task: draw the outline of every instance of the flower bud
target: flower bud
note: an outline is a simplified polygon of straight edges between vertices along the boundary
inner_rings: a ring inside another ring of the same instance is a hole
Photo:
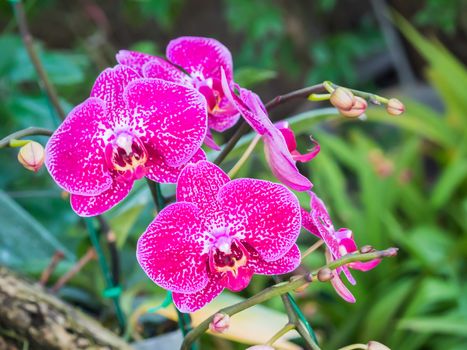
[[[230,323],[230,317],[226,314],[222,313],[219,313],[215,314],[212,321],[209,325],[209,328],[212,332],[217,333],[222,333],[226,331],[229,327]]]
[[[339,109],[339,112],[344,116],[350,118],[354,118],[358,117],[365,112],[366,109],[368,105],[365,99],[357,96],[355,97],[354,98],[354,103],[352,107],[348,110],[345,110]]]
[[[256,345],[251,347],[250,347],[245,350],[274,350],[274,348],[268,345]]]
[[[326,282],[332,279],[333,278],[333,274],[331,269],[329,268],[323,268],[318,271],[318,280],[321,282]]]
[[[370,350],[391,350],[388,347],[378,342],[374,341],[369,341],[367,345],[368,346],[367,349]]]
[[[26,146],[21,147],[18,155],[18,161],[27,169],[36,172],[40,169],[44,162],[45,158],[45,154],[44,149],[41,144],[34,141],[31,141],[25,145]]]
[[[331,104],[333,105],[341,111],[348,111],[352,108],[353,104],[354,106],[355,98],[352,92],[348,89],[342,87],[338,87],[337,89],[332,92],[330,99]]]
[[[390,98],[392,99],[389,99],[386,109],[389,114],[396,116],[401,114],[405,111],[405,107],[402,102],[395,98]]]

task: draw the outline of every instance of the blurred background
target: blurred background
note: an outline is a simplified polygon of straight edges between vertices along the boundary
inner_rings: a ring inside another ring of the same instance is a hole
[[[351,343],[378,340],[395,349],[467,349],[467,69],[467,4],[465,0],[364,1],[308,0],[286,1],[236,0],[142,0],[126,1],[104,0],[33,0],[24,2],[28,21],[44,66],[67,111],[87,97],[96,76],[106,67],[116,65],[115,54],[119,49],[130,49],[163,56],[167,42],[180,35],[212,36],[226,45],[234,55],[235,79],[242,86],[254,89],[265,102],[277,95],[325,80],[399,99],[407,106],[403,117],[391,117],[381,108],[369,108],[366,121],[345,120],[334,113],[318,118],[313,109],[330,106],[298,100],[279,107],[272,115],[275,120],[291,118],[292,127],[299,136],[299,149],[310,147],[309,134],[321,144],[321,154],[300,169],[313,180],[315,192],[324,199],[337,227],[351,227],[360,246],[369,244],[377,248],[399,246],[400,254],[367,273],[354,272],[358,285],[350,287],[357,299],[357,304],[345,304],[327,284],[314,285],[297,295],[298,302],[318,336],[323,349],[335,349]],[[71,268],[91,245],[83,221],[72,212],[67,199],[43,169],[36,174],[27,171],[16,161],[17,149],[2,149],[0,155],[0,263],[36,280],[57,250],[66,254],[52,276],[50,285]],[[105,215],[117,237],[121,266],[122,306],[130,321],[124,336],[132,341],[155,337],[178,328],[169,307],[160,309],[163,315],[143,312],[162,303],[166,293],[150,283],[135,261],[135,242],[153,217],[155,211],[145,183],[141,182],[126,201]],[[0,137],[31,125],[55,129],[59,123],[24,49],[9,2],[0,2]],[[92,261],[56,293],[59,297],[81,308],[115,331],[117,326],[111,303],[102,296],[104,281],[97,263]],[[241,342],[258,342],[271,336],[279,326],[283,310],[278,297],[242,319],[241,326],[230,334],[228,340],[204,336],[202,349],[245,349]],[[237,176],[272,179],[260,145]],[[273,283],[269,278],[255,276],[253,284],[239,296],[247,297]],[[248,135],[223,164],[229,170],[248,145]],[[323,254],[318,252],[303,260],[306,267],[313,269],[323,264]],[[304,232],[299,241],[303,251],[316,240]],[[247,329],[255,330],[258,340],[246,337]],[[234,129],[216,138],[223,143]],[[269,322],[267,328],[257,330],[258,322]],[[167,195],[173,193],[173,186],[163,186]],[[36,138],[45,146],[46,137]],[[307,208],[307,197],[299,198]],[[224,292],[226,302],[234,298]],[[269,321],[256,317],[267,315]]]

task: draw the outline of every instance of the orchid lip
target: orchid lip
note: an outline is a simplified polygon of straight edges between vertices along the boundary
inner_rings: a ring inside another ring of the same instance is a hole
[[[130,131],[122,131],[117,133],[113,141],[107,144],[105,151],[106,160],[109,170],[116,171],[119,176],[118,179],[128,181],[141,178],[146,174],[145,165],[148,158],[148,153],[140,138]]]

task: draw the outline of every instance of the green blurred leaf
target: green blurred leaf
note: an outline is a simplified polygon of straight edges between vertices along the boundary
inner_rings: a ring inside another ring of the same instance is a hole
[[[402,320],[397,325],[399,329],[412,330],[410,331],[428,333],[432,334],[439,333],[447,335],[457,335],[467,337],[467,319],[462,319],[456,318],[445,316],[447,317],[431,317],[417,318]]]
[[[254,86],[269,80],[273,79],[277,76],[276,72],[271,70],[252,67],[243,67],[235,70],[235,81],[241,86],[246,88],[250,88]]]

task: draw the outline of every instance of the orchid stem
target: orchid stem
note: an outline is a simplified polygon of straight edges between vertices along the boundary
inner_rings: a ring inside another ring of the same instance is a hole
[[[264,344],[272,346],[278,339],[279,339],[284,335],[290,331],[294,329],[295,329],[295,325],[291,323],[287,323],[275,334]]]
[[[48,98],[61,120],[64,120],[66,116],[65,112],[61,105],[55,88],[50,81],[37,52],[34,46],[33,38],[29,30],[23,4],[21,0],[10,0],[23,42],[27,51],[29,57],[34,67],[39,79],[39,84],[46,93]]]
[[[253,139],[248,147],[240,158],[237,162],[232,168],[228,174],[229,177],[231,178],[235,177],[236,173],[239,171],[251,154],[255,148],[261,137],[260,135],[256,135]]]
[[[262,303],[274,297],[285,294],[313,281],[317,281],[317,273],[323,268],[328,268],[332,270],[352,262],[363,262],[397,255],[397,248],[390,248],[382,251],[374,251],[367,253],[358,253],[348,254],[337,260],[333,261],[314,271],[290,280],[286,282],[279,283],[265,289],[253,296],[243,301],[222,309],[218,311],[206,319],[190,332],[187,335],[182,343],[181,350],[188,350],[193,342],[206,332],[216,313],[223,313],[232,316],[257,304]]]
[[[389,100],[387,98],[371,93],[349,88],[345,88],[351,91],[355,96],[358,96],[374,104],[380,105],[381,104],[387,104]],[[331,93],[340,86],[329,81],[324,81],[323,84],[328,92]]]
[[[27,136],[36,136],[34,135],[51,136],[53,133],[53,131],[45,128],[35,127],[29,127],[15,132],[7,136],[0,140],[0,148],[10,147],[10,143],[12,140],[16,140]]]
[[[324,241],[322,240],[320,240],[315,243],[303,253],[301,258],[302,260],[309,255],[315,251],[324,244]]]
[[[159,212],[165,207],[166,203],[164,196],[162,194],[161,188],[159,183],[146,179],[151,192],[156,209]],[[191,318],[190,314],[180,312],[176,307],[178,319],[178,324],[181,331],[184,337],[192,330],[191,322]],[[195,349],[195,345],[190,348]]]
[[[368,349],[368,345],[364,344],[353,344],[337,349],[340,350],[353,350],[360,349],[364,350]]]

